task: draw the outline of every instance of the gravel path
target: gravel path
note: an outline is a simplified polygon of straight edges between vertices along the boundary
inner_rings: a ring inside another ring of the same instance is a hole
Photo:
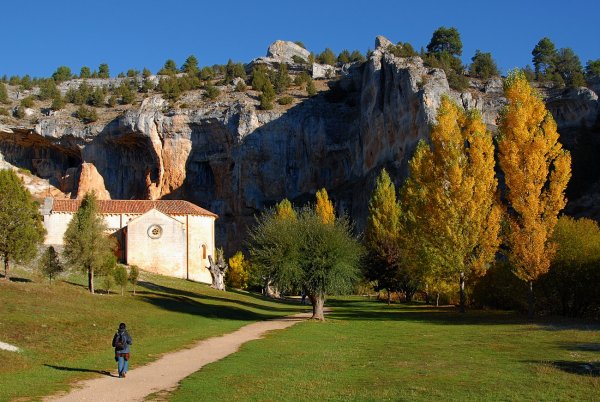
[[[121,379],[115,376],[98,378],[83,381],[75,384],[73,390],[66,394],[48,397],[45,401],[142,401],[147,395],[161,391],[174,389],[181,380],[199,370],[205,365],[219,360],[237,351],[242,344],[251,340],[259,339],[269,331],[287,328],[310,317],[309,312],[296,315],[249,324],[234,332],[218,337],[214,337],[201,341],[191,348],[166,354],[158,360],[145,366],[131,369],[127,374],[127,378]],[[132,347],[132,356],[135,356],[135,349]]]

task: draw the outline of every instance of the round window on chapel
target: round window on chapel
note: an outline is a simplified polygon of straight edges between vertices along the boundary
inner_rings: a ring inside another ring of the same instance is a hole
[[[158,225],[151,225],[148,230],[148,236],[151,238],[156,239],[161,237],[162,233],[162,228]]]

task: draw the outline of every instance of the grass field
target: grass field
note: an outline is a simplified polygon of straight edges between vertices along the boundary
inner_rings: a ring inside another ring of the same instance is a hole
[[[544,320],[533,323],[514,313],[487,311],[470,311],[465,316],[450,308],[429,308],[421,306],[387,305],[355,298],[334,300],[331,304],[334,308],[325,323],[305,322],[281,332],[274,332],[264,339],[248,343],[237,353],[210,365],[183,381],[179,389],[166,398],[176,401],[205,400],[209,401],[256,400],[266,401],[315,400],[474,400],[600,400],[600,328],[596,325],[563,320]]]
[[[0,401],[33,399],[69,388],[68,384],[78,379],[116,371],[111,344],[113,335],[120,321],[126,322],[134,341],[132,352],[131,369],[155,359],[162,353],[181,348],[197,340],[230,332],[250,322],[293,313],[304,309],[296,303],[290,304],[272,302],[244,292],[220,292],[201,284],[143,273],[136,297],[129,292],[124,296],[113,294],[90,295],[85,289],[82,275],[73,275],[51,286],[32,277],[27,272],[15,270],[16,281],[0,283],[0,341],[20,347],[23,351],[19,353],[0,351]]]

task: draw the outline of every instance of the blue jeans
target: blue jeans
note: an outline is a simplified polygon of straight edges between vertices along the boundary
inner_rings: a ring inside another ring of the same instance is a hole
[[[127,373],[128,369],[128,360],[126,360],[120,353],[118,356],[118,370],[120,375],[123,374]]]

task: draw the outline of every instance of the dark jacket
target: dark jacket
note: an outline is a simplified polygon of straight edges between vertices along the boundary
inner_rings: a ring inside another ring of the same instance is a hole
[[[130,345],[132,345],[132,339],[130,335],[128,334],[127,330],[118,330],[113,337],[112,346],[115,347],[115,353],[130,353]],[[124,348],[120,350],[117,350],[116,346],[117,338],[120,336],[124,339],[125,343]]]

